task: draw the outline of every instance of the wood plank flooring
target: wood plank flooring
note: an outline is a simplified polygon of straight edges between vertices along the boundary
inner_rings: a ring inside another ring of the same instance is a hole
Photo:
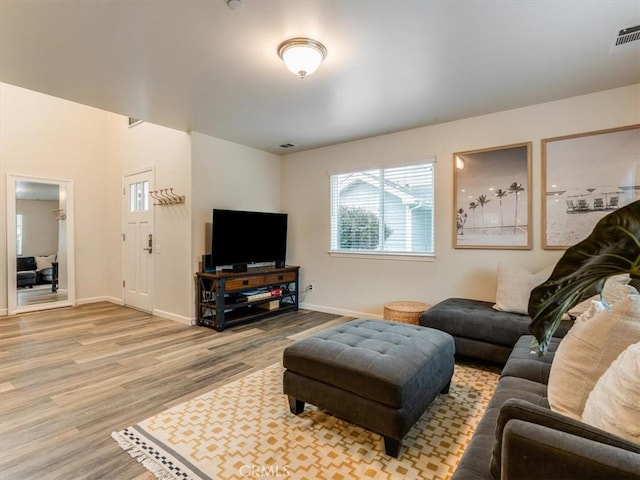
[[[66,301],[68,297],[67,291],[62,291],[52,292],[51,285],[39,285],[32,288],[21,288],[16,291],[17,299],[17,306],[25,306],[62,301]]]
[[[120,449],[110,436],[112,431],[121,429],[165,409],[248,373],[280,361],[283,348],[306,333],[350,320],[346,317],[301,310],[257,322],[240,325],[219,333],[205,327],[191,327],[109,303],[99,303],[0,318],[0,480],[36,479],[41,480],[111,479],[151,480],[155,477]]]

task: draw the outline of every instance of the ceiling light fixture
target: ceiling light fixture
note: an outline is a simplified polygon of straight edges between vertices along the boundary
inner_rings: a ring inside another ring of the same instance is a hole
[[[229,9],[235,12],[238,12],[243,10],[244,8],[244,4],[242,0],[227,0],[227,5]]]
[[[284,41],[277,47],[278,54],[290,71],[302,78],[315,72],[328,53],[326,49],[320,42],[309,38],[301,37],[296,37]]]

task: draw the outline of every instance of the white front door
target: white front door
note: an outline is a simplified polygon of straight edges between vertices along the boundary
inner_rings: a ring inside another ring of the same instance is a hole
[[[153,188],[153,170],[126,176],[124,182],[124,193],[125,197],[124,214],[123,256],[124,262],[124,305],[151,312],[153,308],[153,285],[154,257],[153,253],[154,237],[154,226],[153,203],[149,193]]]

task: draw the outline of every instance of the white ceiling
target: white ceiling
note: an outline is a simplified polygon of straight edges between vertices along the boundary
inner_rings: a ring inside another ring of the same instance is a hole
[[[246,0],[242,12],[228,10],[225,0],[30,0],[0,0],[0,77],[1,81],[184,131],[191,130],[279,154],[321,146],[640,83],[640,48],[610,54],[609,48],[614,29],[640,22],[640,0],[576,1],[502,1]],[[316,73],[301,81],[284,67],[275,50],[281,41],[294,36],[309,36],[324,43],[329,54]],[[278,145],[289,142],[298,146],[284,151]]]

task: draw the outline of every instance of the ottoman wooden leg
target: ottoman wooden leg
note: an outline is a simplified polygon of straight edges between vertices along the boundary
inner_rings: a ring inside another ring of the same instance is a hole
[[[305,402],[297,399],[289,395],[288,396],[289,406],[291,413],[298,415],[299,414],[304,410]]]
[[[447,384],[441,391],[442,394],[448,394],[451,385],[451,381],[450,380]]]
[[[384,436],[385,453],[390,456],[396,458],[398,457],[401,441],[399,440]]]

